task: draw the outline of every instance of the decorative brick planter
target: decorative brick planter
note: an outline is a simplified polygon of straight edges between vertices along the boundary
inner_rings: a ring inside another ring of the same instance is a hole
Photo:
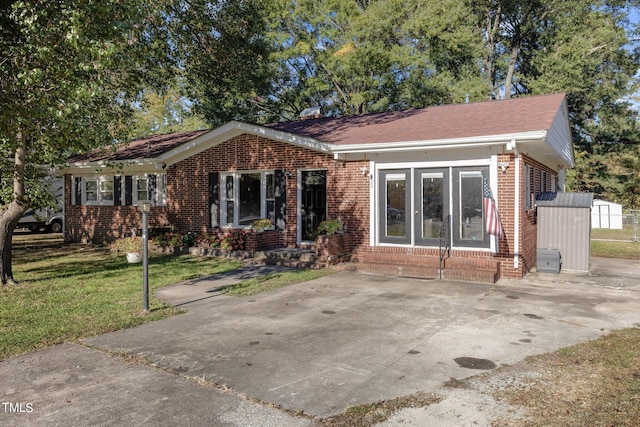
[[[315,245],[315,252],[321,262],[325,262],[330,265],[349,261],[352,252],[351,245],[351,236],[347,233],[339,233],[341,234],[325,235],[321,235],[316,238]]]
[[[253,253],[260,251],[269,250],[283,247],[284,245],[283,233],[281,231],[271,230],[264,230],[266,231],[259,232],[251,231],[246,234],[246,251]]]

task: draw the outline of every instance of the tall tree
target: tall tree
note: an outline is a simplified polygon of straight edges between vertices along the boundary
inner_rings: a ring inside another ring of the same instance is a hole
[[[160,91],[148,88],[143,91],[141,101],[134,106],[133,125],[129,133],[129,138],[133,139],[147,135],[202,129],[207,128],[208,124],[204,118],[193,111],[193,102],[184,96],[178,83],[172,85],[166,90]]]
[[[284,119],[295,119],[300,111],[308,106],[321,105],[329,115],[354,114],[403,109],[440,103],[463,102],[468,93],[475,100],[485,92],[475,61],[481,48],[481,39],[473,31],[473,22],[467,10],[459,1],[409,0],[366,1],[348,0],[297,1],[275,0],[269,16],[270,40],[274,50],[271,57],[276,70],[271,101],[276,111],[281,111]]]
[[[265,121],[263,116],[268,113],[261,105],[262,99],[270,95],[270,68],[268,62],[269,47],[265,39],[264,0],[221,0],[213,2],[206,0],[173,0],[167,20],[172,36],[173,55],[178,59],[182,70],[187,97],[194,100],[194,110],[204,116],[211,125],[217,125],[236,119],[257,122]]]
[[[33,204],[37,189],[37,171],[62,164],[71,153],[109,145],[125,136],[131,115],[131,102],[137,98],[141,86],[161,81],[167,54],[167,46],[159,35],[154,35],[162,2],[146,0],[99,2],[91,0],[60,1],[32,0],[4,1],[0,13],[0,149],[2,171],[0,211],[0,279],[2,284],[15,283],[12,270],[11,245],[14,228],[22,214]]]

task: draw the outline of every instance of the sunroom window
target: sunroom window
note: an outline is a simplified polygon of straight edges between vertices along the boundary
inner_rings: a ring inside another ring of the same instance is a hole
[[[275,212],[275,180],[273,171],[239,172],[222,175],[222,180],[224,187],[222,206],[222,223],[241,227],[248,226],[257,219],[268,218],[274,220]]]

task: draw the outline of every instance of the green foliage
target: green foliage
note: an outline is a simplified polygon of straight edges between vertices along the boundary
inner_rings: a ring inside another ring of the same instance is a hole
[[[28,1],[12,1],[0,10],[1,34],[0,43],[3,59],[0,63],[0,149],[4,154],[13,152],[22,143],[18,135],[22,134],[26,145],[28,163],[58,165],[64,162],[69,154],[111,144],[126,135],[131,110],[129,101],[137,99],[142,84],[161,77],[166,60],[159,37],[154,37],[153,23],[159,18],[155,13],[163,7],[161,3],[142,0],[97,3],[87,0],[60,2]]]
[[[250,228],[255,231],[257,232],[261,232],[265,230],[270,229],[273,227],[273,223],[271,219],[267,218],[261,218],[256,220],[255,220],[251,223]]]
[[[180,61],[184,75],[184,88],[189,99],[193,99],[195,112],[203,115],[211,125],[218,125],[234,119],[256,122],[266,113],[258,107],[262,98],[269,96],[270,69],[268,65],[268,47],[264,35],[264,22],[263,15],[268,2],[260,0],[227,0],[214,3],[203,0],[183,1],[177,0],[173,2],[168,25],[175,48],[173,54]]]
[[[292,3],[284,0],[274,0],[268,17],[270,42],[272,46],[271,63],[275,68],[272,95],[268,109],[279,112],[282,119],[296,119],[304,108],[320,104],[328,115],[357,114],[411,108],[440,103],[463,102],[467,93],[476,100],[486,91],[475,62],[481,49],[481,38],[473,30],[473,21],[460,1],[402,1],[398,0],[361,2],[355,0],[341,1],[305,1]]]
[[[118,254],[135,253],[135,252],[140,253],[142,252],[144,247],[143,238],[139,236],[130,236],[117,239],[110,247],[112,253]]]
[[[205,249],[212,249],[219,248],[230,251],[235,250],[246,250],[246,233],[244,230],[222,229],[222,230],[210,233],[202,233],[198,234],[191,232],[182,233],[176,232],[165,233],[154,237],[150,240],[150,244],[156,246],[166,248],[191,247],[197,247]]]
[[[183,90],[177,84],[172,86],[165,92],[159,92],[149,88],[144,90],[140,103],[134,106],[134,124],[129,134],[129,138],[134,139],[148,135],[203,129],[209,127],[204,118],[194,112],[191,107],[192,102],[182,95]]]
[[[338,218],[339,219],[329,219],[324,221],[320,223],[317,230],[318,234],[332,235],[343,231],[344,226],[342,220]]]

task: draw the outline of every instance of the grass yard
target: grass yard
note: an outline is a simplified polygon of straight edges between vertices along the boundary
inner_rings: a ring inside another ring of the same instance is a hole
[[[142,297],[142,264],[128,264],[124,256],[116,257],[111,255],[107,249],[64,244],[59,234],[17,234],[14,238],[14,276],[21,286],[5,286],[0,289],[0,360],[10,356],[64,342],[125,328],[171,316],[181,311],[154,299],[153,290],[166,285],[234,269],[240,266],[238,262],[225,259],[184,256],[151,255],[149,264],[150,311],[144,315]]]
[[[493,426],[554,426],[571,427],[594,426],[621,426],[634,427],[640,425],[640,328],[631,328],[613,332],[594,341],[590,341],[556,351],[552,353],[531,357],[520,364],[524,371],[538,373],[535,377],[499,392],[496,397],[500,399],[506,399],[509,403],[527,408],[528,412],[525,418],[514,421],[501,419],[495,422]]]
[[[600,257],[634,259],[640,259],[640,242],[634,241],[635,232],[632,226],[626,226],[622,229],[591,229],[591,256]]]

